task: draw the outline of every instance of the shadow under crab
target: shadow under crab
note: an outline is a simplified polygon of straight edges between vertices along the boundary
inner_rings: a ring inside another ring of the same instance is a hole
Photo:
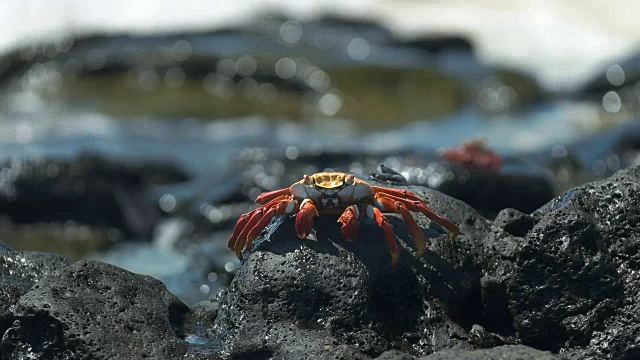
[[[246,258],[250,253],[258,251],[266,251],[285,256],[287,254],[307,248],[315,252],[335,256],[353,256],[372,270],[380,271],[392,268],[389,258],[389,254],[382,231],[372,219],[364,218],[360,220],[360,229],[359,236],[355,239],[350,241],[342,239],[337,216],[328,215],[317,217],[314,221],[314,228],[311,234],[305,239],[297,238],[295,228],[295,217],[290,215],[283,215],[274,218],[271,222],[253,243],[251,249],[245,249],[242,255]],[[438,259],[446,253],[450,254],[454,246],[449,240],[446,231],[439,225],[421,217],[416,219],[427,241],[427,248],[422,257],[427,262]],[[399,258],[406,258],[402,263],[410,264],[418,263],[417,250],[407,228],[400,215],[394,214],[386,214],[399,244]],[[379,266],[385,263],[390,266]]]

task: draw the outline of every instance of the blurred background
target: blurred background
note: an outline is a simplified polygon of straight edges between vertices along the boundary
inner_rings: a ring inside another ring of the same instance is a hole
[[[640,125],[637,118],[640,106],[640,24],[635,17],[640,7],[636,1],[573,0],[509,1],[505,0],[447,1],[363,0],[210,2],[198,0],[148,1],[0,0],[0,240],[17,250],[53,251],[77,259],[96,259],[156,277],[190,306],[208,297],[230,281],[239,263],[225,245],[237,217],[253,208],[252,201],[262,191],[286,187],[306,174],[332,169],[388,182],[429,186],[463,200],[490,219],[507,206],[529,213],[571,187],[611,175],[617,169],[640,164]],[[475,150],[458,146],[473,140],[484,142]]]

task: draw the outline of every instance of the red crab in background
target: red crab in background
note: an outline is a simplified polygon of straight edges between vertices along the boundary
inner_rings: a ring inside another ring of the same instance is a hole
[[[365,216],[373,220],[382,230],[391,256],[392,264],[397,262],[399,254],[397,240],[388,220],[381,212],[397,213],[401,215],[415,244],[418,257],[422,256],[426,248],[425,238],[410,211],[420,212],[447,229],[450,233],[451,242],[459,234],[459,228],[454,223],[438,215],[427,207],[427,200],[421,198],[409,191],[373,186],[362,180],[358,179],[352,174],[323,172],[310,175],[304,175],[303,179],[286,188],[261,194],[255,201],[262,206],[241,216],[238,220],[227,245],[235,252],[237,257],[242,260],[242,249],[251,250],[252,243],[275,216],[289,214],[296,214],[295,226],[298,237],[305,238],[311,233],[314,217],[324,214],[340,214],[341,232],[343,238],[348,241],[354,240],[358,234],[360,217]]]
[[[494,151],[489,148],[483,140],[470,140],[454,147],[455,148],[446,149],[440,154],[442,158],[448,161],[458,163],[470,170],[489,171],[499,171],[501,166],[501,159]]]

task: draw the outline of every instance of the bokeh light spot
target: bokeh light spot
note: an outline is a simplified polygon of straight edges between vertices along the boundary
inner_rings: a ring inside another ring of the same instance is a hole
[[[285,152],[286,157],[291,160],[293,160],[297,159],[299,155],[299,151],[297,147],[295,146],[288,146]]]
[[[607,165],[607,166],[610,170],[615,171],[619,169],[621,165],[621,161],[619,156],[614,154],[608,157],[606,161]]]
[[[177,202],[174,196],[170,194],[165,194],[160,198],[159,203],[159,205],[161,209],[165,212],[169,213],[175,210],[177,203]]]
[[[257,68],[257,62],[253,57],[248,55],[244,55],[237,60],[236,65],[236,70],[239,75],[247,77],[252,76],[255,72]]]
[[[315,90],[319,92],[325,91],[330,85],[330,80],[328,74],[321,70],[317,70],[312,72],[308,79],[308,85]]]
[[[232,272],[236,270],[236,264],[232,262],[227,262],[224,266],[225,270],[228,272]]]
[[[276,75],[283,79],[290,79],[295,75],[297,68],[296,62],[290,58],[281,58],[276,62],[275,67],[275,71]]]
[[[609,67],[606,73],[607,80],[608,80],[610,84],[615,86],[619,86],[623,84],[625,80],[625,73],[623,69],[618,65],[614,65],[610,67]]]
[[[215,283],[218,279],[218,274],[214,272],[210,272],[207,277],[207,278],[210,282]]]
[[[604,108],[607,112],[611,113],[615,113],[619,111],[620,111],[622,103],[621,104],[621,99],[616,91],[608,91],[604,96],[602,102]]]
[[[177,61],[182,61],[187,60],[191,56],[192,52],[192,47],[189,41],[183,40],[179,40],[171,47],[171,54],[173,58]]]
[[[53,163],[48,165],[46,171],[48,176],[52,178],[56,177],[57,176],[59,172],[59,168],[57,164]]]
[[[213,223],[218,223],[222,221],[224,213],[219,209],[215,207],[211,206],[210,210],[209,208],[206,215],[209,220]]]
[[[567,155],[567,150],[565,146],[561,145],[556,145],[552,148],[551,152],[551,156],[554,157],[566,157]]]
[[[282,24],[280,28],[280,35],[285,42],[292,44],[297,43],[301,39],[303,34],[303,30],[301,25],[298,21],[289,20]]]
[[[318,103],[318,110],[323,114],[327,116],[333,116],[339,111],[342,106],[342,100],[337,94],[333,93],[325,93],[320,99]]]
[[[347,51],[350,57],[355,60],[362,60],[366,59],[369,55],[371,51],[370,45],[367,40],[360,38],[355,38],[351,40],[347,47]]]

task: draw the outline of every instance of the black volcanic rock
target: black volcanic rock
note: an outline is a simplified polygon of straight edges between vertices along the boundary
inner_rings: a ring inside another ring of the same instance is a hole
[[[158,281],[147,276],[137,275],[105,263],[80,261],[42,279],[27,293],[21,297],[13,314],[12,322],[4,332],[0,345],[0,354],[5,358],[20,358],[31,357],[40,359],[77,358],[108,359],[127,358],[175,359],[184,355],[187,350],[187,343],[181,340],[183,318],[189,310]]]
[[[453,165],[450,170],[453,175],[450,179],[444,179],[432,187],[437,190],[463,201],[468,204],[488,218],[493,218],[502,210],[508,208],[514,208],[522,212],[529,213],[534,211],[555,197],[554,185],[542,174],[535,174],[524,172],[515,172],[469,171]]]
[[[10,160],[1,165],[8,175],[0,179],[0,214],[19,224],[32,224],[42,222],[64,222],[70,220],[79,224],[102,227],[113,227],[128,235],[149,236],[160,219],[160,212],[156,202],[149,197],[148,191],[152,185],[186,181],[188,177],[183,171],[170,164],[161,164],[149,163],[134,165],[112,160],[93,154],[82,154],[70,160],[45,159]]]
[[[509,209],[500,213],[494,224],[494,234],[486,239],[483,261],[484,276],[482,280],[483,314],[495,320],[487,329],[506,335],[514,334],[522,344],[559,353],[567,359],[612,359],[633,358],[638,345],[637,302],[640,292],[637,273],[638,255],[638,227],[640,216],[640,168],[635,167],[620,171],[610,178],[571,189],[530,215],[521,214]]]
[[[534,214],[543,218],[526,238],[529,242],[527,254],[546,250],[548,254],[537,254],[541,258],[536,266],[530,259],[528,267],[539,267],[536,282],[530,272],[528,284],[523,284],[520,298],[514,299],[512,307],[515,311],[516,326],[521,328],[522,338],[532,343],[542,343],[559,347],[566,359],[630,359],[638,357],[640,346],[640,324],[638,320],[640,292],[640,167],[632,167],[616,173],[610,178],[571,189],[549,203]],[[548,325],[550,318],[542,320],[544,315],[554,318],[556,322],[544,331],[538,328],[541,320]],[[555,254],[561,255],[561,264],[550,263]],[[546,338],[554,333],[558,336],[553,339]],[[539,283],[544,276],[545,287]]]
[[[0,333],[2,333],[6,328],[11,316],[11,312],[22,295],[28,292],[32,286],[42,278],[72,263],[61,255],[51,253],[24,251],[13,251],[0,242]]]

